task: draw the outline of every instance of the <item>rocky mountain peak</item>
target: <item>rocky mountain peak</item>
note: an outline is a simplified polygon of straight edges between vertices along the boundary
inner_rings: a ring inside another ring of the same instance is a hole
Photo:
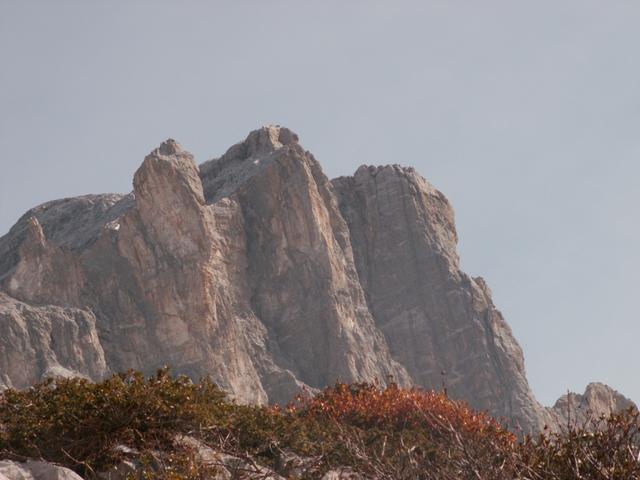
[[[235,144],[228,149],[220,158],[211,160],[202,165],[205,167],[209,167],[215,164],[218,170],[227,167],[231,164],[244,163],[242,162],[257,164],[262,160],[270,156],[275,152],[285,147],[292,147],[298,145],[298,135],[287,128],[276,125],[267,125],[249,133],[247,137],[242,141]]]
[[[146,156],[142,164],[134,176],[134,193],[142,197],[171,195],[179,190],[191,191],[203,204],[202,188],[200,180],[198,167],[190,153],[184,150],[175,140],[168,139]]]
[[[388,165],[375,166],[369,165],[361,165],[354,174],[354,178],[365,177],[374,177],[383,172],[389,175],[404,175],[408,176],[417,175],[419,176],[413,167],[406,167],[396,164],[390,164]]]
[[[527,382],[522,351],[497,307],[484,280],[468,276],[459,267],[454,211],[447,199],[412,168],[391,165],[379,167],[361,166],[354,175],[329,181],[313,156],[299,145],[297,134],[281,126],[266,126],[254,131],[220,157],[197,166],[192,155],[170,138],[146,156],[133,178],[133,195],[95,195],[52,201],[28,211],[0,242],[0,321],[0,377],[2,385],[25,387],[48,372],[74,372],[97,380],[108,372],[137,369],[149,374],[163,364],[195,378],[208,375],[240,402],[286,402],[303,387],[313,390],[340,380],[350,382],[394,379],[397,383],[438,389],[445,385],[450,395],[531,431],[560,420],[560,414],[539,406]],[[595,408],[616,407],[624,403],[595,385],[584,396]],[[31,362],[27,375],[23,362]]]
[[[207,202],[213,203],[219,199],[230,195],[239,190],[257,175],[261,175],[278,159],[288,158],[304,162],[310,160],[310,156],[299,146],[297,134],[284,127],[269,125],[253,131],[242,141],[229,148],[221,157],[207,161],[200,166],[200,173]]]
[[[247,157],[256,157],[271,153],[287,145],[298,144],[298,135],[287,128],[276,125],[266,125],[250,133],[244,142],[247,149]]]
[[[170,138],[162,142],[160,146],[151,153],[151,155],[160,156],[168,156],[177,155],[183,152],[183,147],[175,140]]]
[[[614,389],[602,383],[594,382],[587,385],[583,394],[569,392],[559,398],[550,410],[559,425],[565,426],[570,423],[576,425],[583,425],[590,421],[596,420],[602,415],[606,415],[636,406],[632,401]]]

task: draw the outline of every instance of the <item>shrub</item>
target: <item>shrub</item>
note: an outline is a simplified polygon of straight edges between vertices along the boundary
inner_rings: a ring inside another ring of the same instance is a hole
[[[509,454],[515,445],[516,437],[487,415],[473,410],[465,403],[451,400],[445,394],[417,389],[402,389],[393,384],[385,388],[369,384],[336,384],[313,398],[301,399],[298,416],[317,425],[323,425],[326,433],[323,444],[325,448],[324,454],[336,464],[347,464],[377,478],[460,478],[482,468],[484,478],[503,478],[494,475],[504,475]]]
[[[508,479],[553,480],[586,479],[595,480],[640,479],[640,422],[637,410],[629,410],[576,427],[569,424],[563,431],[520,440],[485,413],[475,411],[462,402],[452,401],[443,393],[368,384],[336,384],[312,398],[301,398],[284,408],[238,405],[226,399],[223,391],[206,379],[195,384],[185,377],[173,378],[165,368],[149,379],[135,372],[116,375],[98,384],[80,379],[49,380],[24,391],[8,390],[0,394],[0,456],[13,459],[39,458],[66,466],[89,478],[121,461],[131,451],[140,466],[136,478],[186,480],[211,478],[216,466],[202,464],[193,448],[177,440],[186,434],[218,451],[274,468],[283,475],[293,475],[285,460],[287,455],[296,454],[306,466],[294,478],[319,479],[332,467],[348,466],[370,478],[391,480],[418,479],[463,479],[488,480]]]
[[[48,380],[24,391],[8,390],[3,393],[0,405],[0,422],[2,429],[0,440],[0,451],[7,457],[18,459],[29,458],[40,458],[72,467],[82,473],[104,468],[118,461],[122,455],[114,447],[124,445],[140,450],[151,448],[167,448],[176,433],[188,431],[201,421],[217,423],[217,419],[225,418],[228,404],[224,401],[224,393],[207,380],[195,384],[185,377],[172,378],[165,368],[148,380],[138,372],[116,375],[101,383],[93,383],[79,378]]]
[[[582,479],[597,480],[640,479],[640,419],[637,409],[631,408],[624,411],[592,419],[581,425],[568,425],[559,432],[527,438],[519,444],[516,453],[521,472],[532,480],[549,480]]]

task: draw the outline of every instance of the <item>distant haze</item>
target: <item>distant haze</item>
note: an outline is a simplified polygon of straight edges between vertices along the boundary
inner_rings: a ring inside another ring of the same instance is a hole
[[[602,381],[640,402],[638,364],[640,271],[640,2],[619,0],[523,1],[299,1],[131,1],[0,1],[0,236],[29,208],[48,200],[87,193],[130,192],[132,175],[148,151],[170,136],[179,140],[200,162],[217,155],[261,124],[276,123],[291,127],[320,161],[329,177],[353,173],[359,165],[397,163],[413,166],[448,196],[456,209],[462,266],[468,273],[484,277],[523,348],[530,381],[539,399],[547,405],[569,389],[581,392],[589,381]]]

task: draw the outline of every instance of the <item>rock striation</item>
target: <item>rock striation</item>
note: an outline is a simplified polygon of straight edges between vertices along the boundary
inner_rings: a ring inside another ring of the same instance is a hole
[[[96,319],[92,312],[87,310],[50,305],[42,306],[30,306],[0,292],[0,388],[17,387],[25,387],[50,377],[60,377],[81,376],[94,379],[102,378],[108,371],[107,365],[96,327]]]
[[[150,373],[164,364],[195,378],[208,375],[241,402],[286,402],[302,388],[317,389],[338,380],[350,382],[376,379],[439,389],[444,383],[449,393],[531,432],[559,420],[558,414],[539,405],[527,384],[522,351],[493,301],[484,279],[467,276],[459,267],[453,210],[445,197],[411,168],[362,166],[353,176],[329,180],[314,157],[299,144],[297,135],[286,128],[271,126],[258,129],[219,158],[197,165],[192,156],[173,140],[168,140],[146,157],[134,176],[131,195],[92,195],[49,202],[27,212],[0,241],[0,380],[4,386],[25,387],[47,375],[83,375],[93,379],[131,368]]]
[[[405,367],[416,384],[428,386],[444,385],[451,396],[470,400],[475,407],[506,417],[522,426],[540,428],[551,419],[536,401],[527,383],[522,352],[509,327],[493,304],[490,291],[483,279],[470,277],[460,270],[453,210],[445,197],[412,169],[395,165],[382,167],[360,167],[353,177],[340,178],[333,181],[343,214],[349,225],[359,275],[373,316],[388,342],[392,355]]]

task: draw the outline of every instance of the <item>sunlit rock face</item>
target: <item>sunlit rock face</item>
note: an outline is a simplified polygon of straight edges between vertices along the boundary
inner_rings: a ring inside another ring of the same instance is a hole
[[[378,381],[447,389],[449,393],[527,430],[537,430],[559,418],[538,404],[527,385],[522,352],[499,311],[494,306],[484,280],[470,277],[459,269],[453,211],[446,198],[411,168],[362,166],[353,176],[329,181],[312,155],[299,145],[297,135],[284,127],[268,126],[255,131],[221,156],[198,166],[191,155],[172,139],[150,153],[134,175],[133,192],[127,195],[92,195],[49,202],[27,212],[0,242],[0,386],[24,387],[48,375],[80,375],[94,379],[131,368],[150,373],[164,365],[195,378],[209,376],[241,402],[286,402],[303,387],[312,391],[337,381]]]
[[[460,270],[453,210],[445,197],[412,169],[396,165],[381,167],[360,167],[353,177],[340,178],[333,181],[344,218],[348,221],[358,271],[370,309],[377,325],[384,334],[393,357],[406,367],[416,384],[433,387],[444,385],[451,396],[468,400],[476,407],[507,418],[514,424],[527,428],[540,428],[550,420],[530,391],[525,374],[523,354],[509,327],[493,304],[490,291],[482,278],[472,278]]]
[[[587,385],[584,394],[570,392],[560,397],[554,405],[549,410],[554,419],[554,424],[563,427],[576,426],[580,427],[585,426],[589,428],[595,425],[602,415],[607,415],[631,408],[637,408],[635,404],[629,399],[617,391],[601,383],[595,382]]]
[[[95,316],[90,310],[49,305],[36,306],[26,304],[0,292],[0,388],[16,387],[21,388],[43,380],[48,377],[65,377],[80,376],[97,379],[107,374],[108,370],[103,350],[97,333]]]

